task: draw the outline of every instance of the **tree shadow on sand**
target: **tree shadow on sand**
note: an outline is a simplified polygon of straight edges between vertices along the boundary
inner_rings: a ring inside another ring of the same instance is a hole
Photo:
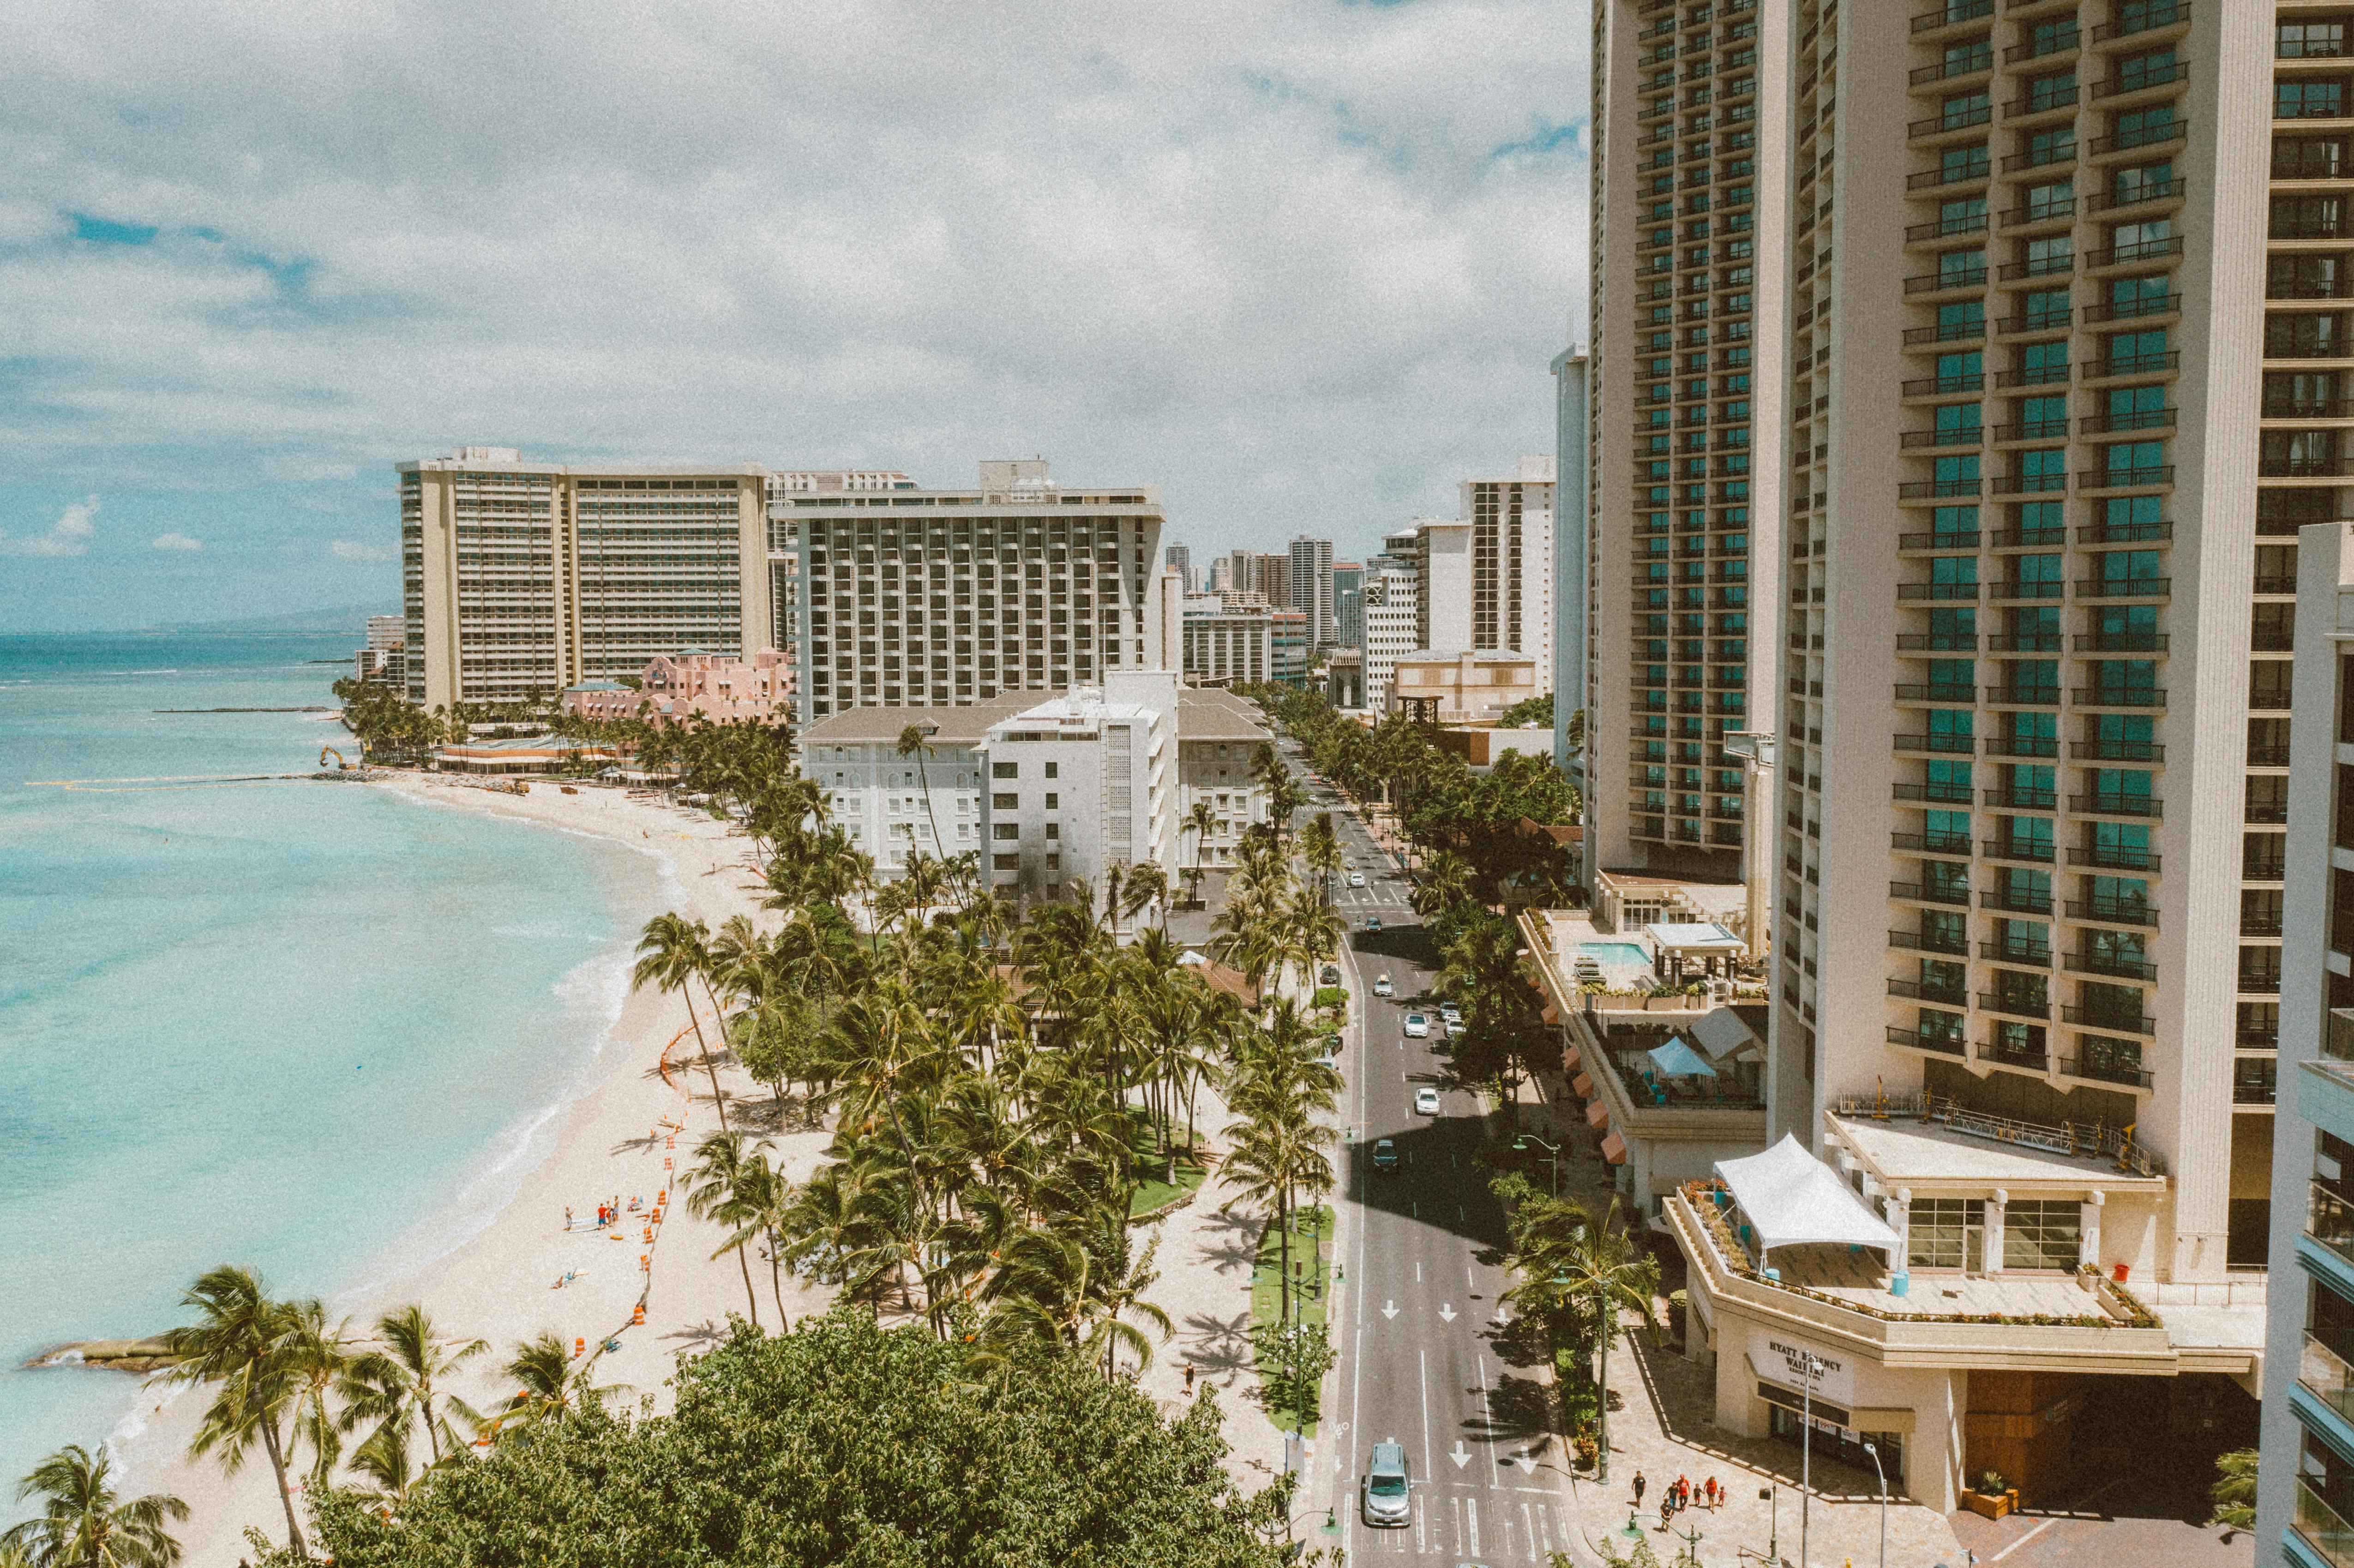
[[[1184,1319],[1175,1341],[1182,1350],[1182,1360],[1193,1363],[1199,1374],[1225,1379],[1254,1371],[1255,1361],[1248,1332],[1249,1313],[1246,1308],[1228,1320],[1209,1313],[1192,1313]]]

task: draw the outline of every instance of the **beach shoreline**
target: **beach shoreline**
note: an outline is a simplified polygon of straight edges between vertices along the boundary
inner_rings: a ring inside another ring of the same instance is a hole
[[[402,774],[375,784],[429,809],[471,810],[604,842],[654,860],[642,884],[623,875],[608,884],[624,940],[559,981],[606,987],[605,1027],[565,1093],[494,1143],[452,1202],[406,1228],[327,1300],[329,1314],[364,1335],[383,1311],[420,1301],[446,1337],[486,1339],[492,1349],[470,1361],[456,1393],[479,1409],[493,1406],[512,1389],[498,1370],[519,1343],[546,1330],[596,1355],[596,1383],[625,1385],[631,1408],[668,1409],[668,1381],[677,1362],[725,1336],[728,1316],[748,1311],[744,1279],[732,1255],[711,1256],[727,1232],[688,1214],[678,1184],[697,1142],[720,1124],[681,996],[628,990],[625,953],[647,918],[673,910],[716,928],[732,915],[758,913],[758,890],[745,839],[709,816],[591,785],[569,794],[545,781],[521,796],[427,775]],[[205,1393],[143,1385],[111,1440],[126,1469],[126,1489],[175,1493],[194,1510],[179,1533],[190,1563],[234,1563],[249,1525],[281,1540],[285,1527],[269,1467],[258,1453],[235,1478],[185,1455]],[[827,1134],[768,1126],[769,1091],[725,1064],[718,1072],[737,1125],[771,1138],[790,1178],[805,1181],[821,1158]],[[791,1319],[825,1308],[825,1292],[785,1277],[782,1306]],[[754,1268],[759,1322],[775,1329],[778,1311],[764,1268]],[[595,1227],[597,1205],[619,1197],[622,1224]],[[715,1023],[706,1003],[695,1011],[706,1034]],[[659,1228],[650,1218],[668,1189]],[[644,1323],[631,1322],[642,1293]]]

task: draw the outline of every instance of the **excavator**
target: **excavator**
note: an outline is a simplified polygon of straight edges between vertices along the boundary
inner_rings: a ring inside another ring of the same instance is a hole
[[[317,765],[321,768],[324,768],[329,758],[334,757],[339,770],[351,771],[351,765],[345,758],[341,752],[329,746],[323,746]]]

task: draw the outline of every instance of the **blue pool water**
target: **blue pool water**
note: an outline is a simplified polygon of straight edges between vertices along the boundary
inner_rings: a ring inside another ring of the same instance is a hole
[[[253,1263],[284,1291],[328,1294],[442,1250],[488,1217],[534,1156],[529,1133],[584,1076],[620,1000],[627,938],[618,912],[654,888],[652,863],[627,850],[349,785],[295,784],[60,789],[40,781],[307,770],[341,726],[302,713],[159,715],[154,709],[333,704],[329,690],[355,637],[0,639],[0,1210],[10,1221],[0,1284],[0,1520],[18,1515],[12,1483],[57,1446],[103,1440],[134,1402],[130,1379],[75,1369],[21,1370],[25,1357],[62,1340],[140,1335],[172,1324],[184,1284],[216,1262]]]
[[[1651,961],[1649,952],[1639,945],[1627,942],[1590,941],[1579,943],[1578,952],[1582,956],[1605,965],[1649,967]]]

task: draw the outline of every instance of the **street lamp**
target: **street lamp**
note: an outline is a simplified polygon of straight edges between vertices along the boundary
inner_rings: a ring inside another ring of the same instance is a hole
[[[1887,1489],[1884,1471],[1876,1451],[1876,1445],[1866,1441],[1862,1446],[1865,1452],[1872,1457],[1879,1480],[1881,1493],[1880,1527],[1880,1568],[1886,1568]]]
[[[1769,1483],[1769,1487],[1759,1489],[1758,1499],[1769,1501],[1769,1544],[1767,1555],[1767,1563],[1778,1564],[1778,1490]]]
[[[1811,1452],[1811,1390],[1813,1383],[1824,1369],[1822,1363],[1808,1352],[1803,1360],[1802,1404],[1802,1505],[1800,1568],[1808,1568],[1810,1562],[1808,1552],[1811,1489],[1810,1470]]]
[[[1558,1199],[1558,1156],[1562,1147],[1527,1134],[1523,1134],[1515,1138],[1512,1147],[1514,1150],[1525,1152],[1532,1143],[1547,1150],[1552,1185],[1552,1196]]]

